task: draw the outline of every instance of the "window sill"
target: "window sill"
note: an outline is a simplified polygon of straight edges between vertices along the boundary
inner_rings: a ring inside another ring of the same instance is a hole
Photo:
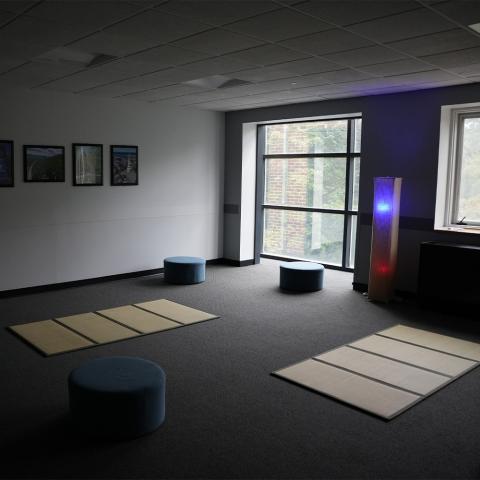
[[[437,231],[450,232],[458,233],[475,234],[480,234],[480,227],[474,226],[453,226],[449,227],[445,226],[446,227],[437,227],[433,230]]]

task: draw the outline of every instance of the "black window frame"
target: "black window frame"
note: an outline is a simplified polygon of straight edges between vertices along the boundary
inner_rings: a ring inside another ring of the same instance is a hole
[[[352,221],[353,217],[357,217],[357,238],[359,225],[358,218],[358,208],[352,211],[354,170],[354,162],[357,157],[361,163],[362,152],[354,152],[354,121],[362,118],[361,114],[352,116],[278,122],[261,124],[257,125],[256,205],[255,218],[255,263],[259,263],[261,258],[268,258],[287,261],[293,261],[298,260],[315,262],[315,260],[295,257],[267,254],[263,252],[263,241],[264,219],[265,209],[271,209],[312,212],[335,214],[340,214],[344,216],[342,251],[342,260],[341,265],[331,264],[318,260],[317,263],[321,263],[327,268],[344,271],[353,272],[355,267],[350,267],[351,239]],[[269,158],[345,158],[346,165],[345,186],[345,200],[344,209],[334,209],[310,207],[289,206],[264,203],[265,195],[265,160]],[[338,153],[308,153],[278,154],[266,154],[266,127],[273,125],[334,121],[347,120],[347,147],[346,152]]]

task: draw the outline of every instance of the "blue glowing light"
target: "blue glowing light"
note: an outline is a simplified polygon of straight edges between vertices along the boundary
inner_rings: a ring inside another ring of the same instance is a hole
[[[392,209],[391,208],[390,204],[383,202],[379,202],[376,207],[377,212],[382,213],[388,212]]]

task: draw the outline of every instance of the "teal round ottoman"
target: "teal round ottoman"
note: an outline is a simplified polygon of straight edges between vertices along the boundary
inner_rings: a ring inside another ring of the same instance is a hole
[[[174,284],[193,284],[200,283],[205,281],[205,271],[206,259],[199,257],[178,256],[174,257],[169,257],[164,259],[164,278],[166,282]]]
[[[306,262],[285,262],[280,265],[280,288],[286,290],[302,292],[309,292],[321,290],[323,288],[324,274],[324,266],[318,263]]]
[[[74,423],[79,430],[90,436],[120,439],[133,438],[152,432],[163,423],[165,416],[165,393],[166,377],[164,371],[154,362],[136,357],[119,356],[95,359],[73,370],[69,375],[68,382],[70,412]]]

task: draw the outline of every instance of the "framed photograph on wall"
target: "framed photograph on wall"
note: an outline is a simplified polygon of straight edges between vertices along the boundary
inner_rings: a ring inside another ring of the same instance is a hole
[[[74,143],[72,146],[73,172],[73,186],[99,186],[103,185],[103,144],[82,144]]]
[[[62,146],[25,145],[24,146],[24,182],[65,182],[65,148]]]
[[[111,185],[117,186],[120,185],[138,185],[138,147],[136,146],[111,145]]]
[[[4,140],[0,140],[0,187],[14,187],[14,146],[13,141]]]

